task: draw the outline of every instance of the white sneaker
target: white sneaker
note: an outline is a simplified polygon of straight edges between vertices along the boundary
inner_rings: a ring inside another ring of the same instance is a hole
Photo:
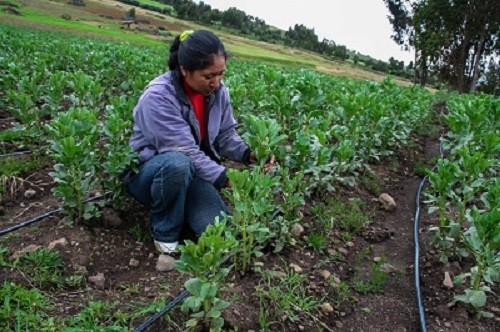
[[[178,245],[178,241],[177,241],[170,243],[157,241],[155,240],[154,242],[156,249],[160,251],[161,253],[168,254],[176,253],[176,249]]]

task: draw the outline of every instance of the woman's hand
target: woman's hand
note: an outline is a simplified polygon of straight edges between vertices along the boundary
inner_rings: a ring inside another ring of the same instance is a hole
[[[275,163],[275,156],[273,155],[271,155],[269,159],[264,166],[264,172],[267,173],[271,170]]]
[[[264,172],[267,173],[271,170],[275,163],[275,156],[273,155],[272,154],[264,166]],[[257,162],[256,156],[255,156],[254,152],[251,152],[249,156],[249,164],[253,164]]]

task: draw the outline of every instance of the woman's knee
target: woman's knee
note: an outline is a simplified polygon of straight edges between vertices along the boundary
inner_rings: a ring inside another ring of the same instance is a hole
[[[160,166],[158,171],[162,173],[161,175],[164,177],[172,178],[181,180],[182,179],[191,181],[194,176],[195,171],[194,166],[190,160],[185,154],[178,152],[167,152],[158,156],[158,160],[157,162]]]

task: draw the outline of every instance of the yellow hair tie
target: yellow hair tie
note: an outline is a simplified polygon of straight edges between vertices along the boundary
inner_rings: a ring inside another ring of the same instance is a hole
[[[190,35],[194,33],[194,31],[192,30],[186,30],[181,33],[179,38],[181,42],[184,42]]]

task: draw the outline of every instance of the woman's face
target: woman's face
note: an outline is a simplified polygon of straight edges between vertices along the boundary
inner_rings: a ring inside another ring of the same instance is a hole
[[[207,96],[217,90],[223,77],[224,73],[226,69],[226,63],[224,55],[218,54],[214,55],[214,59],[212,65],[204,69],[192,71],[185,70],[183,66],[180,66],[181,72],[185,80],[189,87],[195,91]]]

